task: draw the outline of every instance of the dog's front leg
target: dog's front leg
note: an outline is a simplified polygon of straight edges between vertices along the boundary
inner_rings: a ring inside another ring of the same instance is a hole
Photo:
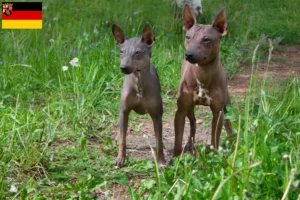
[[[192,150],[193,147],[195,143],[196,124],[196,119],[194,113],[194,106],[191,106],[191,107],[188,112],[187,115],[188,118],[190,122],[190,134],[189,136],[187,146],[186,144],[185,150]]]
[[[177,101],[177,110],[175,114],[174,122],[175,136],[175,140],[173,157],[175,157],[181,154],[182,150],[182,142],[184,129],[185,123],[185,118],[187,114],[187,111],[183,105],[184,105],[184,102],[179,98]]]
[[[179,108],[176,112],[174,121],[175,133],[175,139],[174,150],[173,157],[179,156],[181,154],[182,150],[182,145],[183,135],[185,123],[185,118],[187,114],[188,113],[184,110],[179,110]]]
[[[123,167],[126,155],[126,137],[128,126],[128,120],[129,112],[122,109],[122,107],[121,106],[119,117],[119,127],[120,131],[118,136],[119,146],[119,150],[118,155],[115,162],[115,167],[119,167],[117,168]]]
[[[162,116],[158,114],[156,115],[151,115],[151,116],[153,123],[156,140],[156,154],[158,159],[158,163],[159,167],[165,167],[166,163],[164,156],[163,149],[162,131]]]
[[[213,145],[213,147],[217,149],[219,144],[220,135],[221,133],[224,120],[224,115],[223,111],[218,111],[220,112],[213,112],[212,129],[211,141],[211,145]]]
[[[182,152],[182,145],[183,135],[185,123],[185,119],[190,109],[190,112],[193,112],[194,104],[193,97],[193,93],[190,93],[186,91],[184,92],[182,91],[177,100],[177,110],[175,114],[174,124],[175,134],[175,140],[173,157],[175,157],[181,154]],[[197,129],[195,129],[191,131],[191,135],[193,136],[194,135],[193,131]],[[193,121],[193,120],[192,116],[190,116],[191,121]],[[191,115],[194,113],[190,113]]]

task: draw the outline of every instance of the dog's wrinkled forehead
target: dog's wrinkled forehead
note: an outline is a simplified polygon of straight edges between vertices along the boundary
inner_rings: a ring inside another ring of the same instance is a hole
[[[191,29],[187,31],[187,35],[195,39],[201,39],[203,37],[210,36],[208,37],[215,38],[219,38],[220,36],[217,31],[211,25],[195,24]]]
[[[151,51],[151,47],[147,46],[147,44],[143,42],[141,38],[128,38],[130,39],[126,39],[124,43],[121,45],[121,49],[122,49],[124,53],[129,54],[133,54],[137,51],[142,52],[149,52]]]

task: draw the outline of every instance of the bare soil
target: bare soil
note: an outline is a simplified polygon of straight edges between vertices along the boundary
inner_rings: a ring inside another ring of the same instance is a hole
[[[260,63],[258,69],[259,73],[258,74],[258,80],[262,80],[264,77],[273,78],[275,82],[279,83],[287,79],[296,77],[300,77],[300,45],[284,46],[280,44],[272,53],[272,57],[269,66],[265,63]],[[244,97],[251,78],[251,73],[252,67],[248,63],[244,63],[239,67],[244,68],[244,72],[236,74],[230,81],[228,86],[229,90],[231,96]]]
[[[127,155],[143,160],[147,159],[150,160],[154,160],[151,151],[150,146],[155,150],[156,145],[154,132],[152,123],[151,119],[140,119],[138,120],[134,120],[131,122],[132,126],[130,127],[128,133],[126,141],[127,143]],[[164,152],[167,162],[171,159],[174,141],[174,131],[173,120],[171,119],[163,122],[163,132]],[[196,132],[195,140],[196,144],[203,143],[209,143],[210,138],[209,134],[211,129],[207,127],[198,126]],[[190,129],[188,119],[185,126],[183,144],[187,141]],[[137,125],[137,124],[141,125],[140,129],[139,131],[135,131],[131,127]],[[116,137],[118,130],[116,126],[113,131],[113,135]],[[198,120],[198,124],[203,122],[202,120]]]

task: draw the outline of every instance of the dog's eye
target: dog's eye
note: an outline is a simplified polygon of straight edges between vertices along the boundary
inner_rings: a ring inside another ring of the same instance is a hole
[[[141,52],[142,51],[137,51],[136,50],[135,55],[139,55]]]
[[[123,50],[120,50],[120,54],[123,54]]]
[[[202,41],[206,43],[210,42],[210,38],[203,38],[203,40]]]
[[[190,40],[190,36],[186,36],[186,40]]]

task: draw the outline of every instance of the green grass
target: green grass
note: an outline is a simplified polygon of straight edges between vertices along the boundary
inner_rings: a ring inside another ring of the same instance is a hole
[[[180,78],[180,68],[184,52],[182,26],[181,21],[174,21],[173,10],[168,0],[143,1],[139,0],[125,1],[105,0],[91,1],[77,0],[65,1],[43,1],[43,30],[0,30],[0,59],[0,198],[15,199],[90,199],[100,195],[112,198],[115,185],[129,187],[125,194],[137,200],[141,195],[146,199],[209,199],[214,196],[219,199],[249,198],[256,199],[279,199],[287,190],[289,199],[296,199],[299,192],[299,178],[300,104],[300,84],[298,79],[285,81],[278,89],[267,83],[253,95],[248,95],[245,100],[236,102],[227,117],[232,119],[238,143],[230,144],[222,140],[225,151],[206,153],[203,147],[198,147],[195,159],[187,154],[177,160],[174,165],[157,173],[155,163],[148,161],[137,161],[132,158],[127,159],[125,168],[115,170],[113,165],[118,145],[111,138],[111,127],[117,123],[120,94],[123,76],[119,71],[119,60],[118,49],[110,32],[112,23],[120,25],[128,37],[139,36],[145,22],[149,22],[154,29],[156,37],[152,61],[157,68],[161,81],[165,106],[164,118],[173,118],[176,101],[174,97]],[[222,41],[221,52],[222,63],[231,78],[238,71],[240,62],[252,62],[254,48],[262,39],[282,37],[282,44],[300,43],[298,1],[244,1],[236,0],[224,1],[218,0],[213,2],[203,1],[204,17],[198,20],[204,23],[210,23],[221,8],[226,6],[229,19],[229,33]],[[254,72],[258,63],[268,48],[259,48],[253,67]],[[73,67],[68,63],[76,56],[79,60],[80,67]],[[253,92],[257,83],[254,73],[251,90]],[[291,177],[291,169],[296,169],[296,173]],[[18,192],[10,192],[14,185]],[[63,65],[69,67],[67,71],[62,70]]]

